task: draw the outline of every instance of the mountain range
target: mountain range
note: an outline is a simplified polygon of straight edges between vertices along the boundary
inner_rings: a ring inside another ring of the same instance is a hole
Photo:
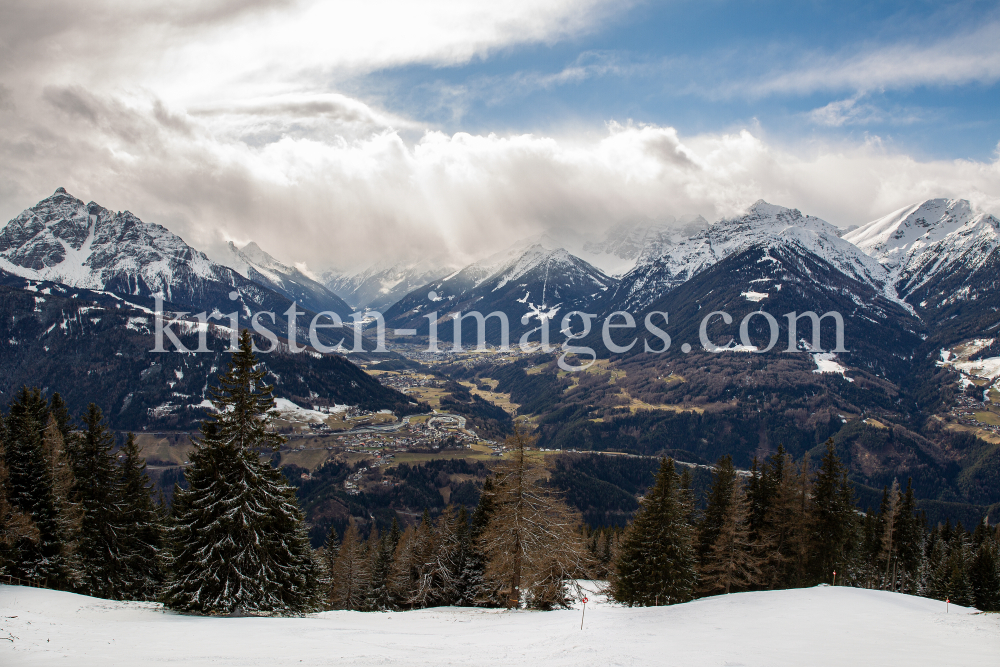
[[[797,457],[811,453],[831,435],[866,501],[878,502],[878,487],[909,476],[934,516],[947,515],[958,502],[968,517],[1000,503],[1000,430],[1000,392],[995,351],[1000,325],[1000,221],[961,200],[934,199],[914,204],[854,229],[842,229],[798,210],[758,201],[741,214],[709,224],[701,218],[618,225],[596,240],[532,237],[458,269],[445,265],[383,262],[361,272],[315,275],[271,256],[256,244],[231,245],[218,263],[163,227],[74,198],[61,188],[0,228],[0,388],[5,402],[21,384],[37,384],[66,393],[75,411],[93,400],[105,406],[116,427],[190,428],[200,414],[207,384],[223,363],[227,328],[209,326],[211,356],[149,354],[152,298],[159,296],[175,311],[227,311],[234,291],[242,316],[261,310],[283,313],[293,301],[310,314],[329,310],[346,319],[353,309],[382,311],[392,342],[420,340],[436,322],[440,349],[449,350],[456,313],[507,314],[512,346],[526,333],[578,310],[600,317],[581,344],[593,347],[600,360],[584,373],[564,373],[551,354],[479,357],[453,364],[444,356],[433,371],[505,397],[535,424],[540,446],[674,455],[682,460],[708,464],[724,452],[746,467],[781,443]],[[279,396],[302,403],[359,405],[403,413],[427,409],[377,382],[357,366],[373,356],[311,353],[267,358]],[[823,320],[819,341],[808,317],[799,319],[793,336],[785,313],[838,311],[844,319],[844,351],[835,352],[834,319]],[[607,333],[622,352],[606,349],[600,321],[618,310],[632,313],[638,327]],[[668,354],[642,327],[646,320],[661,326],[673,339]],[[200,325],[189,318],[177,328],[188,347],[194,347]],[[493,316],[484,326],[487,343],[501,344],[499,320]],[[461,329],[466,350],[475,345],[476,323],[468,318]],[[731,324],[715,315],[702,332],[701,321],[715,310],[731,314]],[[703,334],[726,355],[706,350],[699,344]],[[299,341],[307,339],[307,321],[299,321]],[[773,333],[761,309],[776,318]],[[552,343],[563,342],[555,325]],[[274,330],[284,337],[280,316]]]

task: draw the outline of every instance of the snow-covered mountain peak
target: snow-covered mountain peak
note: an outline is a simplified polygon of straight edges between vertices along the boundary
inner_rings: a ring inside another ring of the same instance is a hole
[[[844,237],[877,259],[891,271],[897,274],[905,272],[907,264],[924,251],[933,246],[938,246],[950,237],[961,237],[968,238],[979,233],[995,234],[998,227],[997,220],[992,215],[976,213],[967,199],[929,199],[903,208],[866,224]]]
[[[663,245],[659,250],[654,246],[640,258],[633,270],[623,278],[619,291],[626,290],[622,297],[630,308],[642,308],[664,293],[685,282],[701,271],[754,245],[776,246],[794,246],[796,252],[808,252],[828,262],[846,274],[870,285],[894,301],[898,301],[884,268],[859,249],[839,236],[837,227],[819,218],[804,214],[797,209],[788,208],[758,200],[741,215],[723,219],[687,238]]]
[[[882,264],[887,270],[900,295],[908,299],[919,292],[920,296],[915,299],[923,307],[928,298],[935,302],[963,297],[963,291],[968,292],[967,276],[983,268],[995,256],[1000,245],[1000,222],[992,215],[975,211],[968,200],[939,198],[928,200],[902,208],[846,234],[844,238],[855,244]],[[945,280],[945,276],[953,277],[946,280],[949,286],[940,285],[934,295],[926,294],[922,288],[938,278]]]
[[[185,273],[201,278],[218,279],[212,262],[202,253],[189,246],[178,236],[159,225],[145,223],[129,212],[112,212],[93,202],[85,204],[60,187],[56,192],[11,220],[0,232],[0,269],[30,279],[49,280],[87,289],[104,289],[111,283],[126,285],[129,291],[149,291],[170,298],[177,268],[183,265]]]

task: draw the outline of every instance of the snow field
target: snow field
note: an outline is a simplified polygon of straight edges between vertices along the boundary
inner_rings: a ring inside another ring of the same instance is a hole
[[[119,603],[44,589],[0,586],[0,663],[6,667],[26,665],[129,666],[168,664],[264,666],[281,665],[504,665],[557,667],[562,665],[793,666],[933,665],[937,667],[995,665],[1000,655],[1000,616],[952,606],[948,614],[942,602],[887,592],[827,587],[718,596],[671,607],[629,609],[606,603],[601,596],[591,594],[582,631],[580,609],[540,612],[444,608],[392,613],[327,612],[300,618],[207,618],[170,613],[153,603]]]

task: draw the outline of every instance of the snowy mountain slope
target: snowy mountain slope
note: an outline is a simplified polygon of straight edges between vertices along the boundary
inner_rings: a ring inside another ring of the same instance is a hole
[[[840,238],[837,227],[816,217],[803,215],[800,211],[770,204],[760,199],[741,216],[720,220],[706,229],[678,242],[658,246],[651,244],[609,297],[611,303],[622,310],[640,310],[667,292],[690,279],[698,273],[753,244],[767,243],[773,246],[782,245],[821,258],[849,277],[871,286],[891,300],[897,300],[886,269],[847,240]]]
[[[303,273],[300,269],[283,264],[262,250],[254,241],[238,249],[233,242],[229,242],[222,263],[257,283],[274,290],[299,303],[302,307],[314,312],[333,311],[343,318],[349,316],[353,309],[335,293],[322,284]]]
[[[583,617],[580,608],[547,612],[462,608],[439,608],[395,613],[327,612],[299,618],[207,618],[165,612],[158,603],[115,602],[43,589],[0,586],[1,629],[11,639],[0,644],[0,661],[9,667],[62,663],[79,667],[176,663],[197,667],[204,665],[390,665],[409,666],[544,665],[548,667],[591,665],[681,665],[692,667],[735,665],[779,667],[869,665],[904,665],[911,667],[994,665],[1000,646],[1000,618],[995,614],[973,614],[971,610],[933,600],[888,592],[841,587],[826,587],[721,595],[672,606],[627,608],[605,602],[602,596],[592,592]]]
[[[429,328],[425,313],[436,311],[442,320],[439,335],[450,341],[450,313],[476,311],[485,314],[499,309],[509,317],[512,341],[523,326],[520,321],[521,315],[555,317],[557,313],[592,307],[616,281],[599,270],[562,248],[553,248],[542,243],[522,242],[411,292],[386,312],[386,321],[397,327],[415,328],[424,335]],[[488,335],[490,342],[494,342],[490,328]],[[435,295],[433,300],[428,296],[432,291]]]
[[[236,290],[243,311],[270,310],[282,313],[289,303],[285,296],[252,281],[228,267],[216,263],[162,226],[144,222],[129,212],[112,212],[93,202],[85,204],[59,188],[54,194],[10,220],[0,232],[0,270],[31,280],[56,282],[79,288],[142,296],[158,295],[178,306],[200,310],[228,312],[234,306],[229,294]]]
[[[102,408],[112,428],[135,430],[148,428],[190,431],[205,416],[204,405],[210,385],[218,385],[218,372],[226,367],[231,330],[222,322],[208,326],[205,351],[197,354],[155,353],[153,302],[148,296],[121,296],[109,292],[72,288],[60,283],[30,281],[0,271],[0,409],[4,408],[21,386],[36,386],[60,392],[73,414],[81,414],[92,401]],[[274,385],[276,396],[304,405],[351,404],[373,410],[391,409],[400,414],[417,409],[409,397],[382,385],[340,354],[291,354],[278,351],[258,355],[269,371],[267,381]],[[199,348],[199,332],[206,328],[190,316],[170,326],[189,351]],[[255,342],[262,350],[271,347],[259,335]]]
[[[341,296],[348,303],[356,308],[384,311],[405,295],[417,288],[454,272],[456,268],[449,266],[441,266],[429,261],[419,262],[379,263],[359,271],[342,273],[334,271],[326,272],[321,278],[328,289]]]
[[[968,200],[932,199],[903,208],[871,222],[844,236],[878,261],[887,269],[899,295],[917,307],[926,308],[932,303],[938,305],[950,299],[974,299],[978,281],[969,282],[968,278],[996,260],[997,249],[1000,245],[1000,222],[992,215],[975,212]],[[953,284],[950,292],[925,289],[933,282]]]
[[[887,297],[878,287],[848,274],[822,256],[806,249],[816,242],[811,231],[795,228],[776,237],[745,245],[719,262],[708,267],[650,304],[649,310],[669,313],[669,331],[678,343],[687,342],[701,350],[699,328],[704,317],[709,312],[722,311],[732,315],[733,324],[727,325],[717,316],[707,329],[710,340],[724,342],[734,338],[733,346],[739,345],[739,323],[750,313],[762,310],[775,317],[779,335],[772,352],[776,357],[788,356],[788,320],[782,315],[792,312],[840,312],[844,323],[844,347],[849,352],[836,355],[839,364],[897,381],[911,372],[914,351],[921,345],[922,322],[899,303]],[[764,348],[769,342],[770,330],[763,316],[750,320],[749,333],[753,345]],[[812,330],[808,319],[797,322],[796,349],[811,352]],[[833,321],[828,319],[822,327],[821,347],[828,352],[835,347]]]

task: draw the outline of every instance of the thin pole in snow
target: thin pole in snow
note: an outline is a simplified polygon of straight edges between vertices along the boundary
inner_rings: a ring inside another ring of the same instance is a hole
[[[581,630],[583,629],[585,614],[586,605],[588,601],[588,597],[583,597],[582,600],[583,606],[581,618]]]
[[[946,598],[946,613],[949,613],[948,609],[949,607],[950,599]]]
[[[836,584],[836,571],[833,571],[833,586],[837,585]]]

